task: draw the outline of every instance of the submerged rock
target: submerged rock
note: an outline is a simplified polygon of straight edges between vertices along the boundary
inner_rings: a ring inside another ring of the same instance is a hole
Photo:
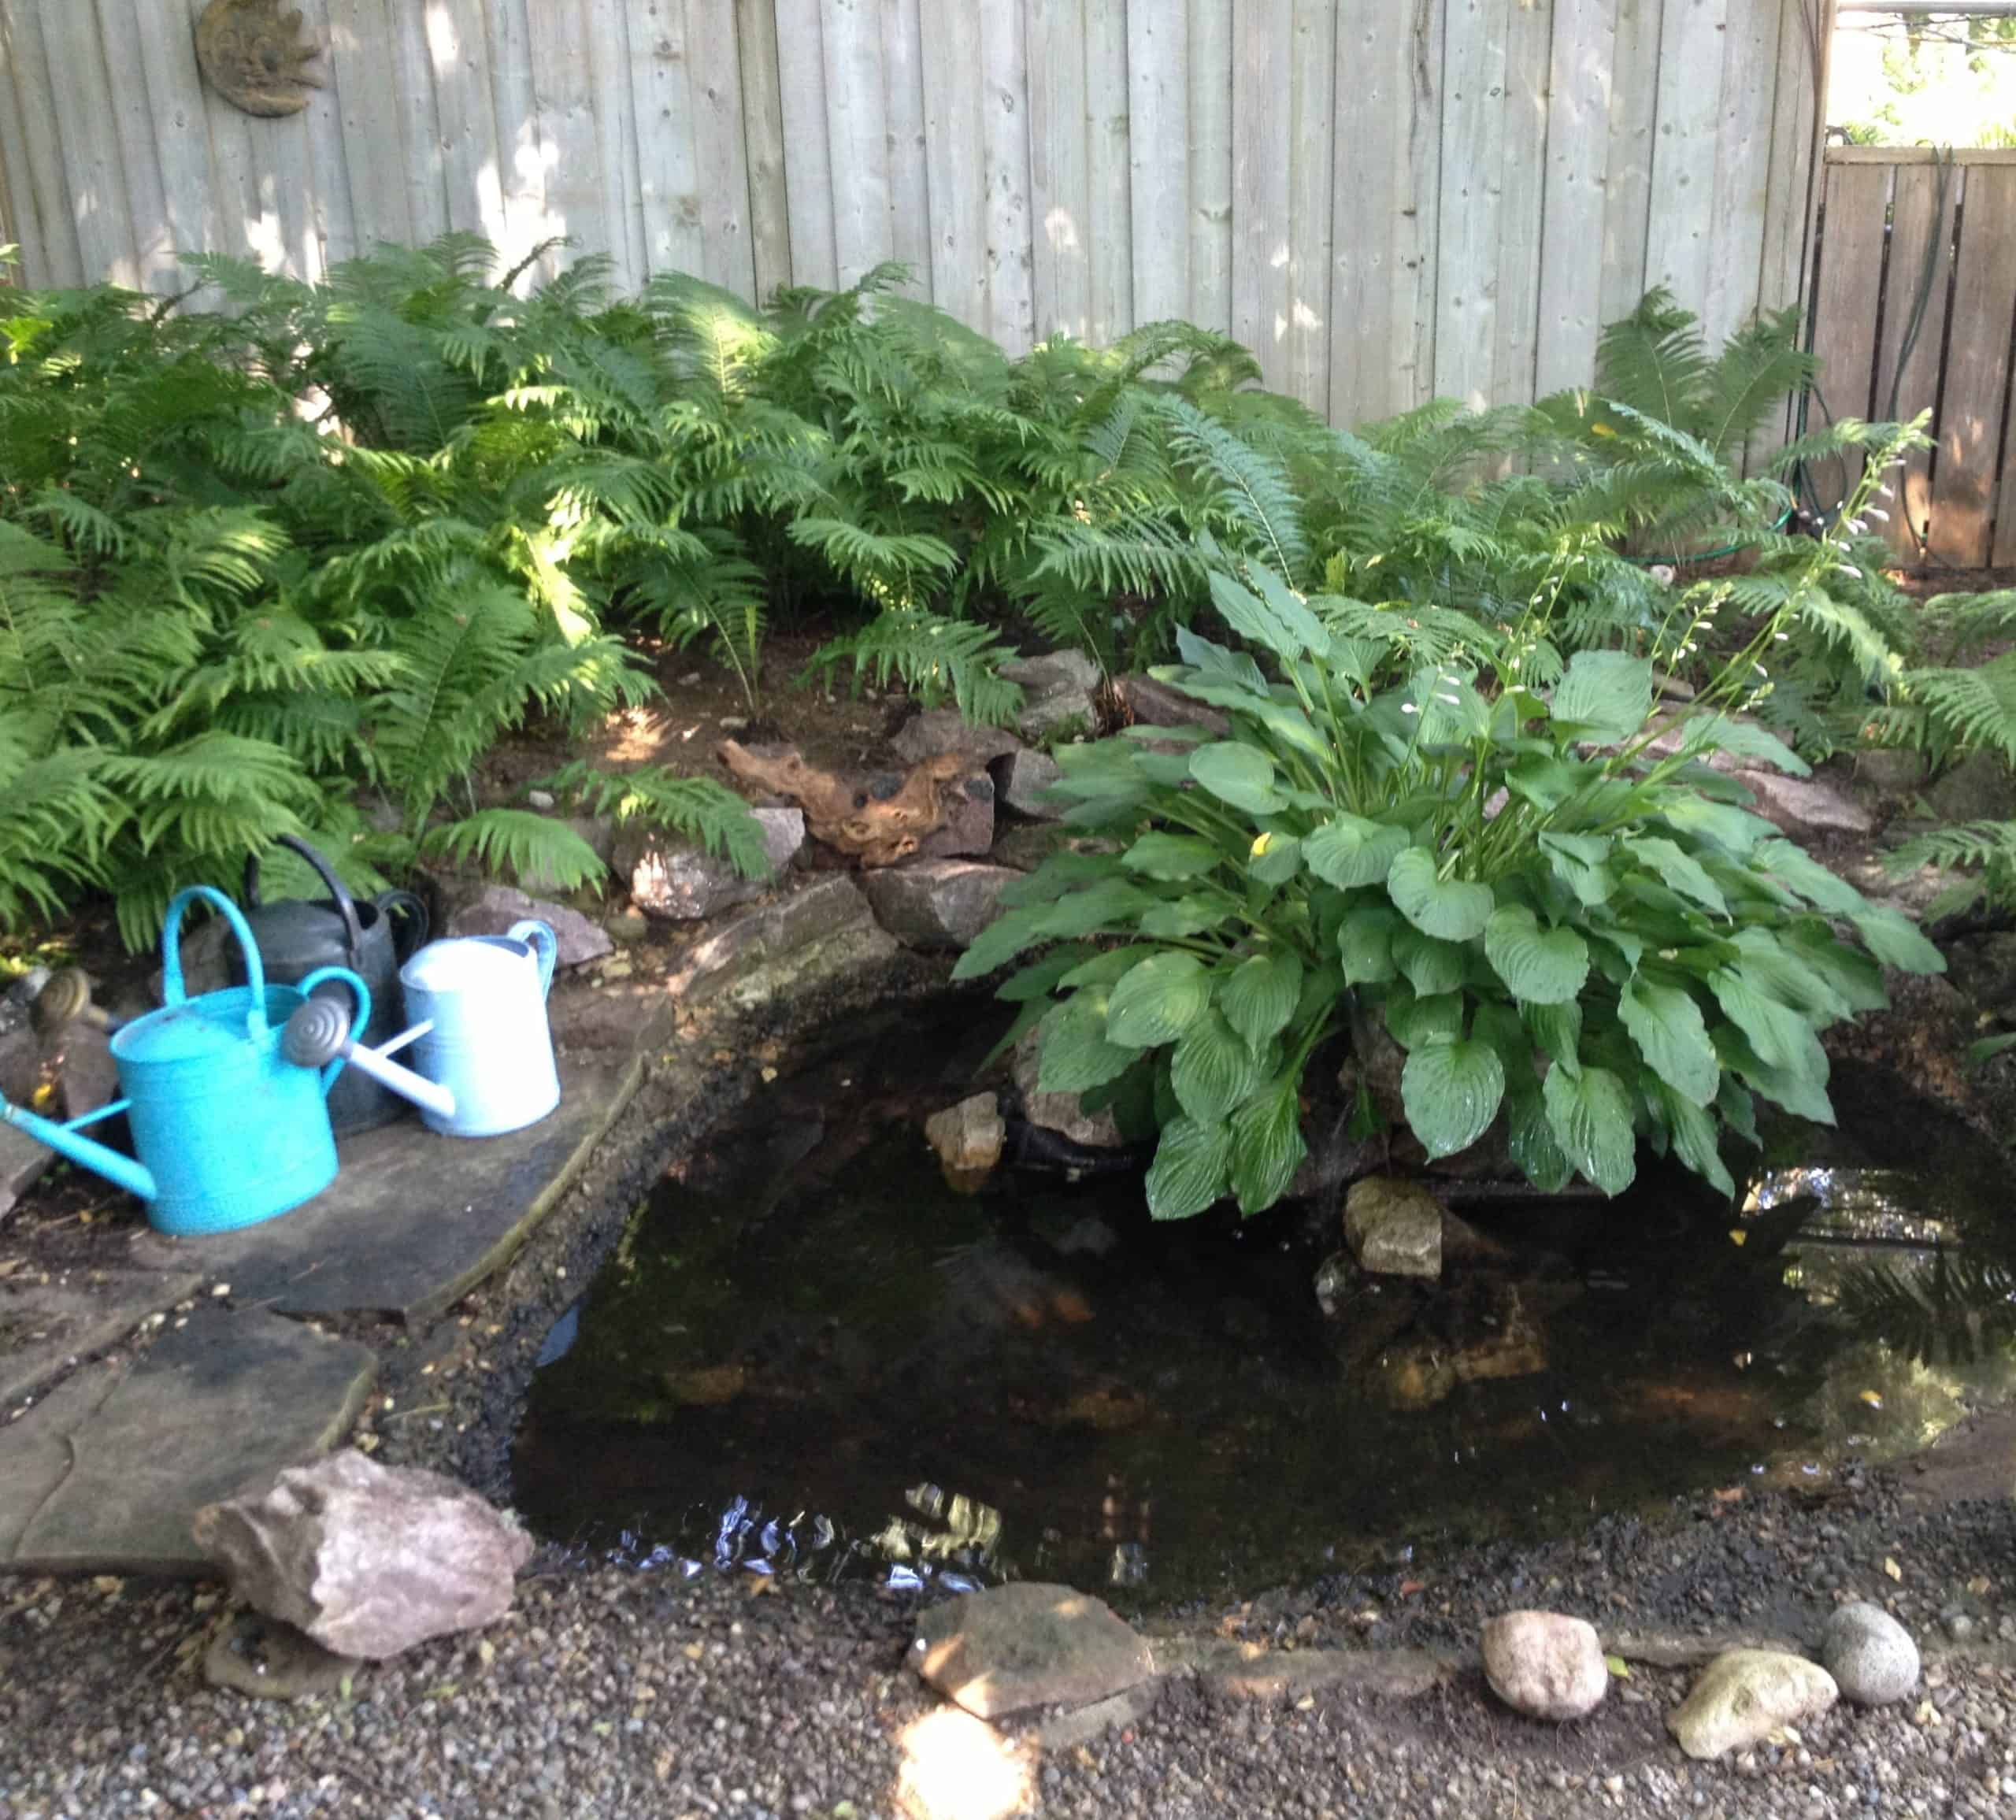
[[[1827,1622],[1823,1634],[1821,1659],[1844,1697],[1858,1705],[1888,1705],[1907,1697],[1918,1685],[1921,1665],[1919,1651],[1910,1634],[1896,1618],[1872,1603],[1858,1602],[1839,1608]]]
[[[1598,1633],[1587,1621],[1551,1612],[1528,1610],[1499,1614],[1484,1624],[1481,1640],[1482,1665],[1492,1691],[1510,1707],[1529,1717],[1559,1722],[1584,1718],[1601,1703],[1607,1691],[1610,1676]]]
[[[972,1192],[989,1176],[1001,1158],[1006,1130],[995,1093],[987,1092],[971,1096],[931,1116],[925,1122],[925,1134],[937,1154],[947,1184],[961,1192]]]
[[[1015,1582],[947,1601],[921,1613],[911,1664],[926,1683],[977,1718],[991,1719],[1040,1706],[1085,1706],[1138,1685],[1156,1673],[1148,1644],[1101,1601],[1065,1585]]]
[[[330,1651],[381,1660],[428,1638],[493,1623],[510,1609],[516,1574],[532,1552],[532,1540],[472,1491],[439,1474],[413,1467],[381,1467],[359,1452],[347,1451],[280,1473],[273,1481],[198,1511],[191,1525],[198,1548],[226,1571],[234,1593],[268,1616],[291,1625]]]
[[[1372,1273],[1437,1278],[1441,1272],[1443,1209],[1433,1195],[1417,1182],[1389,1177],[1369,1177],[1353,1183],[1347,1195],[1343,1220],[1346,1240],[1363,1268]]]
[[[1781,1726],[1815,1717],[1831,1709],[1838,1699],[1838,1686],[1825,1668],[1803,1657],[1779,1651],[1739,1648],[1719,1656],[1704,1670],[1683,1703],[1668,1716],[1668,1727],[1686,1755],[1706,1761],[1756,1744]]]

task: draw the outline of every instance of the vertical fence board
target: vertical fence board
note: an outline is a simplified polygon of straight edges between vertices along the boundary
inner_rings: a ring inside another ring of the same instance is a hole
[[[1670,287],[1679,305],[1699,315],[1707,299],[1708,259],[1714,237],[1718,128],[1729,0],[1666,0],[1658,77],[1657,130],[1651,174],[1651,232],[1648,243],[1647,284]]]
[[[573,240],[572,255],[603,252],[611,246],[612,227],[606,219],[588,48],[580,20],[565,9],[528,0],[529,53],[535,110],[535,139],[542,172],[543,236],[564,235]]]
[[[988,332],[1014,354],[1026,351],[1034,341],[1028,91],[1028,75],[1021,9],[1005,3],[983,9],[981,33],[983,146],[986,173],[985,222],[988,238]]]
[[[108,78],[111,127],[116,138],[130,214],[139,282],[148,291],[163,295],[181,287],[181,274],[175,258],[176,241],[169,226],[163,176],[147,98],[146,61],[134,0],[95,0],[96,24]],[[78,12],[89,11],[83,0],[72,0]]]
[[[1606,184],[1617,39],[1615,0],[1555,0],[1547,118],[1547,168],[1536,360],[1536,391],[1540,395],[1588,382],[1601,324],[1599,308],[1605,249]]]
[[[892,254],[888,128],[880,12],[876,0],[824,0],[821,9],[821,36],[836,265],[839,284],[849,287]]]
[[[1104,345],[1125,333],[1135,324],[1128,20],[1124,9],[1106,0],[1088,0],[1084,92],[1089,297],[1088,340]],[[1229,95],[1229,67],[1224,74]]]
[[[1290,167],[1292,145],[1291,94],[1293,0],[1236,0],[1234,14],[1232,334],[1256,354],[1267,387],[1284,390],[1288,382],[1287,336],[1289,288]]]
[[[1606,157],[1603,267],[1597,313],[1599,325],[1619,319],[1633,310],[1647,287],[1652,203],[1652,174],[1658,142],[1659,73],[1666,0],[1618,0],[1612,68],[1608,143]]]
[[[358,250],[355,217],[346,165],[340,87],[342,74],[328,49],[332,35],[329,0],[298,0],[308,39],[324,51],[319,65],[324,86],[313,91],[300,118],[305,132],[299,136],[308,190],[307,225],[324,269],[354,257]],[[483,24],[478,15],[478,56],[474,79],[484,88],[485,113],[489,112],[487,57],[483,47]]]
[[[839,281],[832,172],[831,169],[821,9],[818,0],[776,0],[777,57],[784,135],[785,187],[788,202],[791,283],[831,288]]]
[[[52,82],[61,70],[61,89],[65,104],[58,109],[57,123],[65,165],[69,175],[69,202],[85,272],[132,288],[141,287],[142,271],[113,112],[110,85],[94,8],[77,0],[42,0],[41,18]]]
[[[689,51],[684,0],[641,0],[631,20],[630,68],[632,102],[638,125],[639,204],[643,226],[644,258],[650,273],[671,270],[699,273],[705,256],[695,118],[689,85]]]
[[[1828,172],[1824,236],[1821,243],[1814,349],[1823,363],[1819,381],[1829,418],[1869,416],[1890,171],[1883,165],[1833,166]],[[1834,502],[1825,495],[1836,488],[1844,495],[1860,473],[1859,462],[1851,458],[1834,474],[1815,477],[1826,505]]]
[[[1434,390],[1474,407],[1488,402],[1492,390],[1496,333],[1506,109],[1504,95],[1511,0],[1450,0],[1443,61],[1443,151]]]
[[[1232,0],[1189,0],[1188,15],[1188,198],[1189,230],[1187,317],[1197,324],[1225,333],[1230,329],[1232,317],[1233,127],[1232,123]],[[1334,123],[1325,122],[1320,129],[1326,146],[1334,134]]]
[[[984,144],[981,128],[980,38],[979,19],[965,0],[922,0],[928,172],[932,235],[932,293],[937,303],[971,327],[985,328],[987,287]]]
[[[506,230],[497,124],[488,73],[487,37],[482,0],[428,0],[426,24],[440,143],[448,223],[452,231],[480,234],[501,242]]]
[[[1546,140],[1553,0],[1512,0],[1507,30],[1499,205],[1499,238],[1490,397],[1493,403],[1524,402],[1533,398],[1540,314],[1540,267],[1546,202]]]
[[[1936,558],[1965,569],[1984,565],[1989,558],[2008,379],[2012,312],[2016,310],[2016,165],[1976,164],[1966,170],[1952,284],[1953,324],[1939,414],[1929,549]]]
[[[1951,247],[1961,177],[1953,165],[1917,165],[1896,169],[1892,200],[1892,228],[1872,413],[1877,418],[1908,420],[1937,406],[1942,342],[1951,278]],[[1918,561],[1931,502],[1929,451],[1914,452],[1895,482],[1896,493],[1886,535],[1902,558]]]
[[[1729,0],[1714,182],[1714,217],[1702,316],[1710,345],[1715,347],[1752,318],[1758,307],[1769,199],[1779,0]]]
[[[1125,10],[1133,322],[1138,324],[1179,316],[1187,309],[1189,292],[1188,19],[1186,0],[1128,0]],[[1238,83],[1247,76],[1241,61],[1250,54],[1266,54],[1246,21],[1258,5],[1286,16],[1278,0],[1236,0],[1233,50],[1233,105],[1236,118]]]
[[[576,16],[574,29],[586,29],[607,241],[605,249],[613,261],[613,281],[620,291],[636,291],[648,277],[636,110],[631,86],[630,0],[587,0],[584,19]]]
[[[179,253],[200,250],[217,246],[221,224],[217,204],[201,76],[185,19],[156,5],[143,3],[135,7],[154,150],[161,173],[163,202],[170,246]]]
[[[1026,0],[1025,13],[1029,69],[1034,317],[1039,337],[1059,332],[1084,339],[1091,323],[1090,221],[1086,69],[1086,0]]]
[[[544,161],[540,144],[528,7],[535,0],[486,0],[485,27],[490,57],[489,75],[504,228],[501,254],[506,267],[517,265],[547,236]]]
[[[1336,9],[1333,0],[1295,0],[1290,50],[1288,249],[1284,292],[1284,390],[1320,413],[1328,406],[1331,327],[1329,280],[1333,217],[1332,168],[1330,142],[1336,90]]]
[[[354,237],[360,251],[367,253],[380,243],[408,244],[416,239],[410,206],[387,0],[329,0],[330,58],[337,69],[339,132],[351,200]]]
[[[914,276],[910,289],[921,298],[929,298],[929,209],[925,150],[925,104],[920,0],[881,0],[884,75],[887,96],[891,256],[910,268]]]
[[[411,237],[418,244],[432,241],[447,232],[449,221],[439,119],[435,109],[425,8],[409,0],[387,0],[384,9],[393,57],[391,93],[397,99]],[[580,23],[576,20],[566,28],[573,36],[580,35]]]
[[[1334,143],[1331,375],[1328,408],[1331,421],[1344,427],[1413,407],[1432,389],[1442,55],[1440,0],[1341,0],[1337,31],[1336,85],[1340,123]]]
[[[748,174],[750,254],[755,297],[760,302],[791,281],[791,239],[776,23],[773,0],[734,0],[736,37]]]
[[[8,128],[19,133],[20,161],[10,154],[8,171],[15,198],[14,226],[24,235],[24,275],[29,284],[39,287],[74,285],[87,281],[82,251],[69,202],[69,181],[57,121],[54,85],[50,79],[38,0],[0,0],[0,56],[7,80],[0,101],[11,98]]]
[[[1771,311],[1805,302],[1814,199],[1825,173],[1818,161],[1821,124],[1819,98],[1824,89],[1826,44],[1821,32],[1831,29],[1832,0],[1781,0],[1770,162],[1770,172],[1759,276],[1759,307]],[[1792,402],[1753,438],[1746,452],[1746,466],[1752,473],[1796,432],[1798,405]]]

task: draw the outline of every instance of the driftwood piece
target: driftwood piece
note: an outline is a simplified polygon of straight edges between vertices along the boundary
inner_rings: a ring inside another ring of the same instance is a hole
[[[873,868],[892,865],[916,852],[924,837],[944,824],[947,815],[943,788],[970,769],[969,761],[957,752],[935,754],[913,766],[894,794],[878,798],[864,781],[814,769],[794,749],[775,757],[763,756],[728,739],[717,747],[717,756],[734,776],[799,805],[813,837]]]

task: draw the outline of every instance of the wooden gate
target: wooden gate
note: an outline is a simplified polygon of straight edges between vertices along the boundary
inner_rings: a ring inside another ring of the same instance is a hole
[[[2016,343],[2016,150],[1844,146],[1827,150],[1813,306],[1814,347],[1824,359],[1822,403],[1833,418],[1907,419],[1929,410],[1936,447],[1914,458],[1901,478],[1888,530],[1899,554],[1913,564],[1966,569],[2016,565],[2016,416],[2011,410],[2012,343]]]

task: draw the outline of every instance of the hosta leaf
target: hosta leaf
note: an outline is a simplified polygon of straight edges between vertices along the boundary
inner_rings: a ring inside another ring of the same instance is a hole
[[[1163,1125],[1155,1157],[1146,1177],[1147,1197],[1151,1217],[1158,1220],[1187,1218],[1204,1211],[1221,1197],[1225,1190],[1231,1152],[1232,1132],[1224,1123],[1203,1122],[1184,1115]]]
[[[1425,996],[1454,991],[1462,984],[1466,973],[1468,951],[1462,944],[1442,941],[1403,925],[1394,934],[1392,948],[1393,959],[1418,995]]]
[[[1508,1148],[1512,1160],[1535,1186],[1547,1194],[1558,1193],[1572,1180],[1576,1170],[1559,1144],[1548,1119],[1540,1087],[1536,1082],[1530,1089],[1508,1092],[1506,1101]]]
[[[1498,1054],[1488,1043],[1473,1040],[1467,1041],[1437,1041],[1415,1048],[1408,1055],[1402,1075],[1403,1104],[1408,1125],[1432,1158],[1461,1151],[1482,1136],[1496,1115],[1505,1091],[1505,1073]]]
[[[1606,863],[1613,843],[1606,837],[1542,833],[1538,840],[1554,873],[1584,905],[1593,906],[1606,902],[1616,889],[1616,880]]]
[[[1170,1083],[1179,1104],[1191,1118],[1206,1125],[1219,1121],[1253,1094],[1261,1081],[1261,1065],[1251,1049],[1214,1007],[1191,1023],[1177,1043],[1171,1058]]]
[[[1776,839],[1759,843],[1755,855],[1755,861],[1805,901],[1831,914],[1853,916],[1870,906],[1861,892],[1788,839]]]
[[[1043,934],[1053,939],[1084,936],[1129,924],[1157,899],[1140,888],[1122,879],[1108,879],[1069,893],[1048,906],[1043,917]]]
[[[1887,906],[1857,912],[1850,920],[1870,951],[1882,964],[1915,973],[1943,973],[1947,969],[1944,955],[1902,912]]]
[[[1288,1023],[1295,1011],[1302,987],[1303,965],[1294,954],[1255,954],[1239,963],[1217,985],[1217,1002],[1228,1021],[1256,1051]]]
[[[1101,1087],[1133,1066],[1140,1051],[1109,1040],[1106,1033],[1106,991],[1103,986],[1083,986],[1043,1020],[1042,1047],[1037,1052],[1036,1086],[1043,1093],[1083,1093],[1088,1087]]]
[[[1017,1003],[1046,998],[1077,967],[1088,958],[1084,947],[1071,947],[1055,951],[1019,970],[997,990],[995,996],[1006,1002]]]
[[[1535,1046],[1556,1063],[1576,1073],[1580,1071],[1579,1051],[1583,1025],[1582,1012],[1579,1002],[1555,1005],[1529,1005],[1522,1006],[1519,1015]]]
[[[1732,804],[1715,802],[1692,791],[1675,788],[1660,797],[1659,817],[1681,832],[1699,835],[1713,840],[1739,858],[1747,856],[1765,840],[1778,839],[1779,832],[1771,822]]]
[[[1827,984],[1850,1013],[1884,1010],[1888,1003],[1880,966],[1867,954],[1840,940],[1827,925],[1814,918],[1779,931],[1780,939]]]
[[[1736,1076],[1755,1092],[1798,1117],[1831,1127],[1836,1118],[1824,1086],[1827,1074],[1824,1066],[1818,1073],[1775,1067],[1762,1061],[1740,1031],[1724,1025],[1714,1033],[1725,1071]],[[1720,1103],[1732,1129],[1737,1129],[1729,1095],[1725,1094]],[[1747,1135],[1755,1142],[1754,1120]],[[1819,1058],[1824,1066],[1826,1059],[1823,1051]]]
[[[1209,579],[1213,602],[1221,616],[1245,639],[1260,645],[1284,658],[1297,658],[1306,651],[1327,652],[1329,640],[1326,631],[1306,606],[1275,577],[1262,569],[1256,572],[1256,580],[1274,581],[1275,586],[1264,589],[1264,599],[1221,570],[1213,570]]]
[[[1230,1181],[1243,1214],[1254,1214],[1273,1205],[1287,1189],[1307,1151],[1300,1130],[1300,1114],[1295,1077],[1284,1074],[1265,1087],[1231,1115]]]
[[[1692,995],[1681,987],[1648,980],[1641,977],[1632,980],[1619,996],[1619,1017],[1651,1070],[1679,1096],[1698,1107],[1714,1101],[1720,1084],[1721,1066],[1698,1005]]]
[[[1580,737],[1607,744],[1625,741],[1640,731],[1650,714],[1652,696],[1652,666],[1649,659],[1636,658],[1621,652],[1585,651],[1575,654],[1554,694],[1551,710],[1555,723],[1573,727]]]
[[[1461,994],[1448,993],[1419,999],[1409,989],[1396,989],[1388,999],[1384,1007],[1388,1032],[1403,1048],[1410,1050],[1441,1040],[1454,1040],[1461,1034],[1464,1003]]]
[[[981,977],[1046,940],[1045,921],[1051,905],[1040,904],[1007,911],[983,928],[955,966],[952,977],[956,981]]]
[[[1071,988],[1088,985],[1111,987],[1133,966],[1160,951],[1149,944],[1133,944],[1121,948],[1102,950],[1084,957],[1082,946],[1073,950],[1083,958],[1062,976],[1058,983],[1061,988]]]
[[[1131,872],[1162,881],[1180,881],[1199,877],[1214,870],[1223,857],[1217,847],[1199,838],[1154,831],[1143,834],[1121,857],[1121,864]]]
[[[1271,814],[1284,807],[1284,801],[1275,788],[1275,768],[1270,758],[1255,747],[1234,741],[1222,741],[1201,747],[1189,755],[1188,774],[1210,794],[1238,809],[1253,814]]]
[[[1721,1008],[1767,1067],[1785,1070],[1824,1084],[1829,1075],[1825,1054],[1807,1017],[1762,990],[1739,969],[1721,968],[1709,977],[1709,985]]]
[[[1166,940],[1179,940],[1217,929],[1232,917],[1235,906],[1221,899],[1199,895],[1188,895],[1158,904],[1142,913],[1137,925],[1142,935]]]
[[[1341,814],[1304,838],[1303,858],[1311,872],[1326,882],[1344,890],[1384,882],[1395,858],[1408,847],[1409,837],[1404,829],[1377,823],[1353,815]]]
[[[1106,1018],[1106,1034],[1110,1040],[1138,1050],[1173,1041],[1208,1008],[1213,979],[1198,958],[1187,952],[1161,953],[1133,966],[1112,989]]]
[[[1488,884],[1439,879],[1435,857],[1425,848],[1412,846],[1396,856],[1387,875],[1388,891],[1395,907],[1421,932],[1447,940],[1466,941],[1481,935],[1495,906],[1494,895]]]
[[[1279,886],[1293,877],[1302,867],[1302,843],[1296,836],[1263,832],[1251,845],[1247,869],[1251,878],[1268,886]]]
[[[1673,842],[1662,837],[1650,836],[1629,840],[1625,843],[1633,855],[1657,873],[1670,888],[1721,916],[1728,915],[1728,905],[1716,883],[1701,863]]]
[[[1487,959],[1515,999],[1535,1004],[1570,1003],[1578,996],[1588,975],[1589,960],[1588,946],[1573,930],[1564,928],[1541,929],[1530,909],[1508,905],[1493,912],[1484,929],[1484,946]]]
[[[1665,1083],[1655,1081],[1650,1084],[1651,1091],[1656,1095],[1670,1131],[1674,1150],[1685,1165],[1728,1195],[1734,1195],[1735,1185],[1719,1152],[1719,1128],[1714,1115],[1703,1107],[1677,1093]]]
[[[1339,947],[1347,985],[1383,983],[1394,979],[1397,971],[1392,951],[1393,937],[1403,926],[1401,919],[1388,905],[1355,908],[1346,914],[1340,927]]]
[[[1708,750],[1719,750],[1740,758],[1764,763],[1799,777],[1810,776],[1811,767],[1781,741],[1755,722],[1718,714],[1691,719],[1682,731],[1680,751],[1691,754]]]
[[[1549,1071],[1543,1086],[1543,1098],[1548,1122],[1563,1153],[1577,1171],[1606,1195],[1615,1195],[1629,1187],[1635,1175],[1636,1147],[1632,1096],[1625,1083],[1608,1069],[1586,1065],[1578,1076],[1558,1067]]]

